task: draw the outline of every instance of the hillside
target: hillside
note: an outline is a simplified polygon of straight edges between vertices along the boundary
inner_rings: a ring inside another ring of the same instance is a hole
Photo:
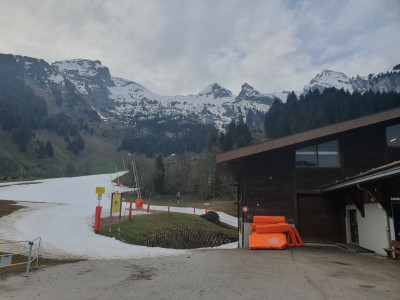
[[[24,178],[68,176],[93,174],[123,169],[122,158],[131,153],[142,153],[151,158],[160,153],[166,156],[173,154],[183,155],[187,153],[200,154],[204,149],[218,146],[219,133],[229,127],[230,121],[243,121],[257,136],[254,141],[262,141],[265,137],[259,129],[265,120],[265,114],[275,102],[285,102],[289,92],[259,92],[246,82],[237,96],[217,83],[212,83],[195,95],[160,96],[140,84],[133,81],[112,76],[109,69],[97,60],[76,59],[49,63],[41,59],[0,53],[0,179],[19,178],[22,172]],[[364,77],[350,78],[340,72],[324,71],[316,76],[304,89],[303,94],[296,92],[299,97],[332,87],[363,94],[370,90],[374,92],[398,91],[400,87],[400,73],[396,67],[389,72]],[[281,115],[281,121],[288,118]]]

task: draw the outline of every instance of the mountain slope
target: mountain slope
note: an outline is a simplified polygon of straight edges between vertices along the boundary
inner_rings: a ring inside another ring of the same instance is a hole
[[[385,73],[380,73],[376,75],[371,74],[366,77],[358,76],[351,78],[342,73],[329,70],[324,70],[321,74],[317,74],[310,82],[310,84],[304,86],[304,93],[306,94],[311,91],[317,89],[321,92],[326,88],[333,87],[337,89],[343,89],[352,93],[356,91],[360,93],[364,93],[370,90],[373,92],[387,92],[391,91],[399,93],[400,91],[400,66],[394,66],[392,70]]]

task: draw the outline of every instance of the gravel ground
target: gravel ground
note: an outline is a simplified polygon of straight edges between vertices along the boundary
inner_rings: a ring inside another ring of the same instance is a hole
[[[7,299],[354,299],[399,299],[400,291],[400,262],[387,259],[378,255],[352,253],[335,246],[308,245],[304,247],[281,250],[255,250],[239,249],[217,250],[192,250],[176,256],[122,260],[91,260],[41,269],[31,273],[30,277],[16,276],[0,281],[0,299]]]

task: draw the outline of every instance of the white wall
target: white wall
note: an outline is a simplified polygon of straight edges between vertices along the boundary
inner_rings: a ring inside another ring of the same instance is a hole
[[[243,247],[248,248],[249,246],[249,236],[251,233],[251,223],[244,223],[244,243],[242,246],[242,231],[241,233],[242,228],[240,227],[239,236],[239,247]],[[241,224],[239,225],[241,226]]]
[[[386,220],[386,211],[377,203],[373,203],[369,204],[364,204],[365,215],[364,219],[354,205],[350,205],[346,206],[346,230],[347,242],[351,242],[349,218],[349,210],[356,209],[357,213],[357,217],[359,240],[359,244],[360,246],[371,250],[377,253],[385,255],[385,251],[382,249],[388,247],[388,236],[386,228],[387,221]],[[392,239],[394,239],[394,231],[393,218],[390,218],[390,223]]]

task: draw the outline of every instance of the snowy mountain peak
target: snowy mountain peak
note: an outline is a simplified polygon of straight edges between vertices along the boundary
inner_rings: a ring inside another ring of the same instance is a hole
[[[76,74],[82,76],[94,76],[97,74],[97,70],[100,68],[108,68],[106,67],[101,65],[101,64],[100,60],[77,59],[72,59],[74,60],[57,61],[52,64],[52,65],[57,66],[60,72],[64,74]]]
[[[103,104],[107,104],[107,95],[108,91],[107,88],[114,86],[108,67],[103,66],[99,60],[77,59],[73,59],[74,60],[57,61],[52,64],[53,67],[57,69],[60,75],[70,81],[75,87],[78,92],[85,95],[94,95],[94,99],[98,100]]]
[[[254,88],[250,85],[248,83],[244,83],[242,86],[241,92],[240,92],[238,97],[257,97],[261,94],[258,91],[254,90]]]
[[[370,74],[366,77],[360,76],[353,77],[351,78],[343,73],[329,70],[324,70],[321,74],[317,74],[310,82],[310,84],[304,86],[304,94],[317,89],[321,92],[326,88],[344,89],[352,93],[356,91],[362,93],[371,90],[374,92],[387,92],[389,91],[400,92],[400,65],[396,65],[390,72],[377,74],[379,75]]]
[[[320,73],[322,74],[317,74],[310,82],[310,84],[305,86],[304,89],[305,93],[312,91],[316,89],[322,91],[326,88],[330,87],[334,87],[338,89],[342,89],[352,92],[356,90],[353,85],[350,78],[341,72],[337,72],[330,70],[325,70]]]
[[[228,97],[232,97],[232,92],[224,88],[217,83],[214,83],[209,85],[199,93],[199,96],[203,96],[207,97],[212,96],[215,98],[213,99]]]
[[[246,101],[252,101],[261,103],[269,105],[273,103],[273,97],[269,96],[270,95],[263,94],[254,89],[252,86],[247,83],[243,83],[241,91],[238,96],[237,98],[236,96],[235,102]]]

